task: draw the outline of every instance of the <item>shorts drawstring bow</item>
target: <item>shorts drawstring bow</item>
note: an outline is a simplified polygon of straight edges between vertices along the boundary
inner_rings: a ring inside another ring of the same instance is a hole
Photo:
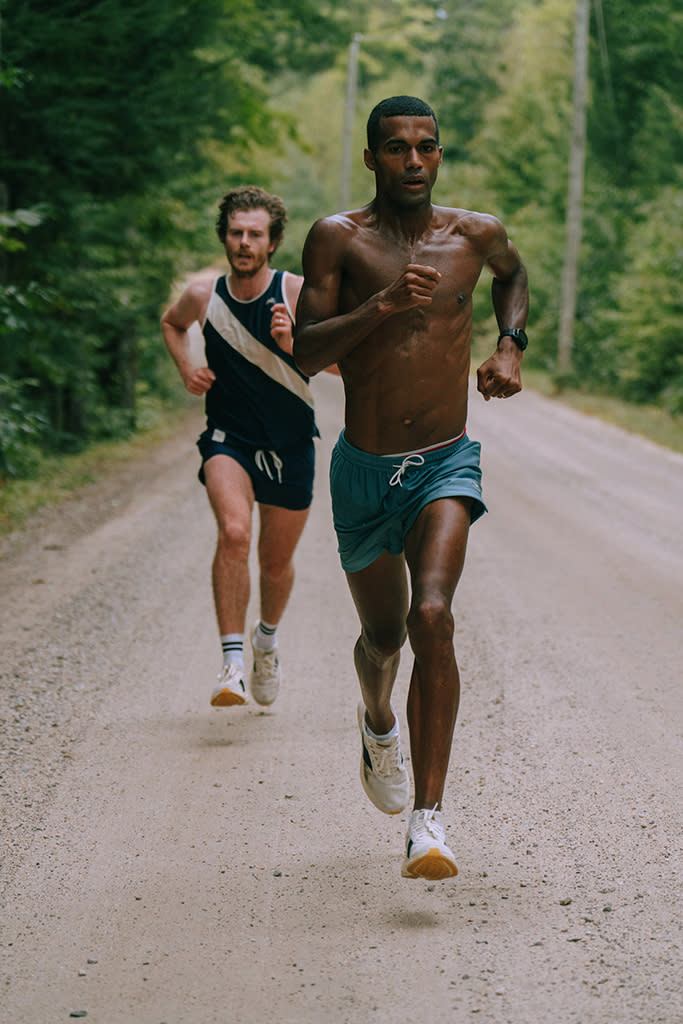
[[[423,456],[417,453],[406,456],[400,465],[395,465],[396,472],[391,477],[389,481],[390,486],[402,486],[402,478],[406,470],[411,466],[418,466],[423,465],[425,461]]]

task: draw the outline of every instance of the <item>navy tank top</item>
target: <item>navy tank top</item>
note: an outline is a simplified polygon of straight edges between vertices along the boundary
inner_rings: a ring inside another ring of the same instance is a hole
[[[206,396],[205,403],[208,422],[234,437],[255,447],[278,450],[318,436],[309,379],[298,370],[291,355],[282,351],[270,334],[272,305],[285,302],[283,290],[283,271],[275,271],[267,289],[255,299],[245,302],[235,299],[229,292],[226,275],[217,278],[202,327],[207,363],[217,377]]]

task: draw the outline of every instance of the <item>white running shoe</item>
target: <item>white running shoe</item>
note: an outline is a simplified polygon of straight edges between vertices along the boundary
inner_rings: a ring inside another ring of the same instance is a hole
[[[361,783],[368,797],[377,808],[388,814],[398,814],[407,806],[410,793],[409,781],[400,748],[398,728],[394,737],[386,744],[379,742],[368,734],[365,721],[366,708],[362,702],[357,707],[358,722],[362,739],[362,752],[360,768]]]
[[[211,696],[210,704],[215,707],[222,707],[245,704],[247,699],[245,687],[240,668],[233,664],[226,664],[218,676],[219,684],[214,690]]]
[[[271,705],[277,697],[280,685],[280,672],[277,646],[272,651],[264,651],[254,645],[254,637],[258,624],[252,632],[251,640],[253,656],[253,665],[249,683],[249,688],[252,696],[257,703],[264,706]]]
[[[401,873],[404,878],[423,878],[431,881],[440,880],[458,875],[458,871],[452,852],[446,844],[442,814],[435,809],[415,809],[411,815],[408,830],[406,856],[403,862]]]

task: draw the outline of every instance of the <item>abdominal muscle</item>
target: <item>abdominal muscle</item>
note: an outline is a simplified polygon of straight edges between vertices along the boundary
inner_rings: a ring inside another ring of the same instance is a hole
[[[419,358],[402,355],[399,350],[394,358],[380,360],[371,368],[347,359],[341,366],[346,391],[345,436],[349,443],[362,450],[375,454],[390,454],[422,448],[456,437],[465,429],[467,413],[469,346],[459,358],[454,358],[453,349],[437,358],[436,354],[427,359],[422,352]]]

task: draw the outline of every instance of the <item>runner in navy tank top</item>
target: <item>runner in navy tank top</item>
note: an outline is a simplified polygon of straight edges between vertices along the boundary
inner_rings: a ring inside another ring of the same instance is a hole
[[[270,259],[281,240],[287,216],[283,200],[251,185],[229,191],[220,204],[216,228],[230,266],[229,274],[216,277],[200,275],[162,316],[162,333],[188,392],[205,398],[207,426],[197,442],[202,460],[199,477],[205,485],[219,531],[212,569],[214,601],[223,654],[223,666],[209,701],[216,707],[245,704],[249,696],[245,684],[244,637],[250,588],[249,559],[254,502],[259,506],[260,618],[251,631],[252,665],[248,689],[257,704],[268,705],[276,699],[281,681],[276,632],[294,583],[293,555],[305,524],[312,498],[314,471],[314,438],[318,435],[308,378],[296,367],[292,355],[292,328],[302,277],[270,268]],[[205,343],[206,365],[194,365],[189,330],[196,322],[201,326]]]

